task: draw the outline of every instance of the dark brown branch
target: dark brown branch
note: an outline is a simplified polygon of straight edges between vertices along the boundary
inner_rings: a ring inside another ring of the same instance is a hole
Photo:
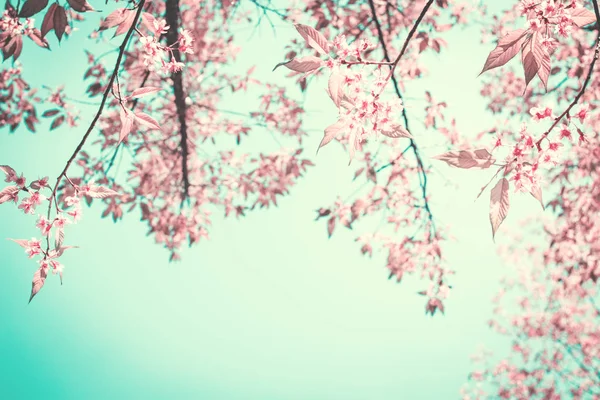
[[[125,37],[120,47],[117,59],[114,68],[104,92],[98,109],[86,132],[75,150],[66,164],[63,170],[58,176],[50,197],[47,214],[47,218],[50,219],[53,198],[56,204],[56,193],[61,180],[66,174],[72,163],[82,149],[101,115],[118,73],[121,62],[128,42],[131,37],[133,32],[142,12],[146,0],[141,0],[138,4],[136,14],[134,20]],[[49,240],[47,240],[47,253],[49,248]]]
[[[397,57],[394,61],[394,65],[390,73],[392,76],[398,63],[405,52],[411,39],[419,25],[422,21],[428,10],[432,4],[434,0],[429,0],[421,12],[410,31],[402,47],[400,52]],[[369,0],[371,5],[372,12],[375,13],[374,8],[372,0]],[[374,13],[374,18],[377,18],[375,14]],[[379,32],[381,32],[380,27],[379,28]]]
[[[185,93],[184,91],[182,74],[174,72],[171,76],[173,83],[173,89],[175,100],[176,111],[180,126],[179,130],[181,138],[180,144],[181,150],[182,160],[181,164],[182,170],[183,187],[182,202],[189,197],[189,190],[190,186],[188,168],[188,137],[186,115]],[[181,55],[179,50],[175,44],[178,40],[180,7],[179,9],[179,0],[166,0],[166,10],[165,18],[169,29],[166,36],[168,46],[173,46],[173,56],[176,62],[181,62]]]
[[[404,54],[412,37],[416,31],[418,27],[434,0],[429,0],[421,12],[410,31],[403,45],[399,54],[394,61],[389,76],[392,81],[396,93],[404,105],[404,100],[399,88],[398,82],[394,75],[395,68]],[[424,207],[426,211],[434,229],[433,222],[433,215],[431,211],[427,197],[427,177],[424,165],[416,142],[410,138],[410,145],[416,160],[419,172],[419,179],[424,203]],[[382,47],[384,55],[384,59],[388,62],[391,62],[384,36],[383,30],[377,16],[375,6],[373,0],[369,0],[369,4],[378,33],[378,40]],[[402,112],[405,128],[410,132],[408,119],[405,106]]]

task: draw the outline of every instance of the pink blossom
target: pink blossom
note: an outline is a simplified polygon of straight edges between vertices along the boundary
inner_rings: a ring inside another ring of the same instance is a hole
[[[586,104],[579,106],[579,108],[575,115],[575,117],[579,119],[580,123],[583,123],[586,118],[588,113],[589,108],[590,107]]]
[[[178,62],[173,58],[171,58],[171,61],[167,63],[163,63],[163,70],[165,70],[165,72],[174,73],[180,72],[183,69],[184,65],[182,62]]]
[[[167,33],[170,27],[166,22],[164,19],[155,19],[153,22],[154,32],[156,36],[159,36],[163,34]]]
[[[530,113],[535,121],[539,121],[546,118],[552,117],[552,109],[548,107],[542,108],[534,107],[530,109]]]
[[[32,258],[36,255],[40,254],[42,251],[41,246],[41,242],[34,238],[29,241],[28,241],[24,247],[25,251],[28,256],[28,258]]]
[[[34,214],[35,212],[35,204],[32,203],[30,198],[26,198],[21,201],[21,202],[17,208],[22,209],[25,214]]]
[[[179,43],[178,47],[179,49],[182,53],[193,54],[193,50],[192,46],[193,38],[191,35],[190,31],[186,29],[185,29],[181,31],[179,38]]]
[[[36,226],[39,230],[40,229],[41,233],[43,236],[47,236],[50,232],[52,227],[52,225],[45,216],[41,215],[40,215],[38,219]]]

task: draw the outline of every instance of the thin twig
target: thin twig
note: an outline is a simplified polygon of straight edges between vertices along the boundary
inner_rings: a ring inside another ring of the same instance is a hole
[[[395,68],[406,51],[409,42],[434,0],[429,0],[421,12],[410,31],[403,45],[399,54],[394,61],[392,67],[388,76],[388,80],[392,80],[396,94],[400,99],[404,105],[404,100],[400,91],[398,83],[394,75]],[[419,180],[422,192],[422,196],[424,201],[424,207],[427,213],[433,229],[435,231],[434,221],[427,197],[427,177],[424,165],[417,145],[413,139],[410,139],[410,146],[416,159],[419,172]],[[378,38],[383,50],[385,60],[389,62],[391,61],[387,48],[382,28],[377,16],[375,6],[373,0],[369,0],[369,3],[378,34]],[[404,122],[405,128],[410,132],[408,120],[405,107],[403,107],[402,114]]]
[[[142,12],[142,10],[146,0],[140,0],[135,17],[119,49],[118,55],[113,72],[106,87],[99,107],[92,121],[77,147],[67,162],[63,170],[57,178],[50,197],[47,214],[47,218],[50,219],[52,200],[57,203],[56,196],[58,187],[62,178],[65,177],[68,170],[74,160],[82,149],[101,115],[115,80],[128,42],[135,28],[135,26]],[[49,249],[49,239],[47,236],[47,253]],[[58,210],[58,204],[56,206]]]

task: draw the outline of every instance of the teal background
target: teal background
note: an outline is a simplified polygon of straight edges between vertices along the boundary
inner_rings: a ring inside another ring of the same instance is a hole
[[[239,220],[215,217],[210,240],[183,252],[183,262],[168,264],[168,253],[152,241],[136,211],[117,224],[98,217],[102,209],[97,205],[85,210],[82,222],[67,229],[67,243],[82,247],[64,254],[64,285],[51,275],[41,293],[27,305],[35,263],[27,259],[20,247],[6,240],[0,240],[2,276],[0,283],[0,398],[11,399],[344,399],[455,399],[471,368],[469,357],[482,342],[501,353],[507,344],[486,327],[492,308],[490,300],[506,267],[496,254],[496,246],[509,242],[509,232],[521,216],[542,214],[538,203],[525,196],[513,197],[511,213],[493,244],[488,219],[488,193],[474,203],[478,190],[490,177],[489,171],[456,171],[436,162],[430,183],[433,210],[441,225],[449,225],[454,239],[443,248],[449,263],[457,270],[445,316],[425,317],[424,298],[415,294],[428,284],[412,276],[399,285],[387,279],[383,253],[363,258],[354,242],[356,232],[340,230],[328,241],[324,222],[314,223],[314,210],[352,192],[353,168],[348,168],[345,150],[332,144],[320,152],[315,166],[274,209],[253,212]],[[471,137],[493,123],[479,94],[482,81],[477,76],[491,46],[480,44],[479,27],[445,34],[449,47],[440,55],[426,55],[429,78],[407,84],[407,105],[414,133],[427,159],[446,150],[440,134],[421,125],[424,90],[431,90],[436,100],[448,102],[447,118],[456,117],[461,134]],[[8,164],[29,178],[57,175],[82,135],[83,126],[49,132],[46,124],[35,136],[22,129],[13,134],[0,134],[0,163]],[[61,45],[52,41],[53,52],[35,51],[29,42],[24,50],[25,75],[32,85],[64,83],[72,97],[84,99],[82,79],[86,61],[82,48],[88,24]],[[234,67],[243,71],[257,62],[259,78],[298,90],[282,71],[271,72],[272,66],[282,60],[284,44],[294,35],[293,27],[277,22],[275,37],[267,24],[257,30],[239,29],[237,40],[244,49]],[[323,80],[313,85],[306,97],[307,153],[314,154],[326,126],[335,120],[335,110],[326,97]],[[0,237],[29,238],[37,234],[34,219],[5,204],[0,207]],[[250,134],[257,145],[273,141],[266,131]],[[94,107],[81,106],[83,121],[89,121]],[[254,102],[253,92],[238,102]],[[98,18],[91,16],[89,26]]]

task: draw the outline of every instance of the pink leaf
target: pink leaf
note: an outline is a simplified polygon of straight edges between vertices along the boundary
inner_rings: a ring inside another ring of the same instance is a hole
[[[540,64],[540,68],[538,72],[538,75],[540,79],[544,86],[545,90],[547,90],[547,84],[550,74],[551,70],[550,57],[548,54],[545,54]]]
[[[29,241],[25,239],[14,239],[10,238],[7,240],[10,240],[16,243],[23,248],[27,248],[28,247],[28,243]]]
[[[136,89],[135,89],[129,97],[129,99],[139,98],[162,90],[161,88],[155,87],[144,87]]]
[[[34,274],[32,282],[32,286],[31,295],[29,301],[30,302],[36,294],[40,291],[44,284],[45,280],[47,276],[47,272],[45,268],[39,268]]]
[[[15,186],[8,186],[1,190],[0,191],[0,204],[13,200],[13,201],[17,202],[18,198],[18,193],[20,189],[19,187]]]
[[[56,231],[55,238],[55,250],[58,250],[62,245],[64,241],[64,229],[60,228],[59,227]]]
[[[335,227],[336,221],[335,217],[331,217],[328,221],[327,226],[328,233],[328,237],[331,238],[332,235]]]
[[[571,16],[573,23],[579,27],[583,27],[584,26],[592,23],[596,21],[596,17],[594,13],[590,11],[583,7],[579,7],[581,8],[576,8],[571,10]]]
[[[309,46],[316,50],[323,55],[327,55],[329,52],[329,44],[326,38],[319,32],[313,28],[305,25],[300,24],[296,24],[295,27],[300,34],[304,39]]]
[[[356,126],[350,133],[348,141],[349,151],[349,164],[347,165],[350,165],[353,159],[357,149],[359,147],[360,143],[360,139],[358,133],[358,129]]]
[[[543,210],[545,209],[541,187],[537,184],[533,184],[531,189],[530,192],[533,197],[539,201],[541,205]]]
[[[465,169],[469,169],[475,167],[481,168],[482,169],[489,168],[495,161],[490,153],[485,149],[480,149],[476,150],[468,150],[452,151],[433,157],[435,159],[443,161],[452,166]]]
[[[49,0],[27,0],[23,5],[19,13],[19,17],[24,18],[29,18],[43,10],[48,4]]]
[[[159,130],[161,130],[160,126],[157,121],[148,115],[142,112],[138,112],[134,114],[134,116],[137,122],[148,127],[152,129]]]
[[[125,16],[125,19],[121,22],[119,24],[117,28],[113,37],[119,36],[120,35],[126,33],[134,22],[136,13],[132,10],[126,10],[127,12]]]
[[[88,191],[85,192],[85,195],[90,196],[88,197],[103,199],[109,197],[115,196],[119,196],[119,193],[111,189],[101,186],[95,185],[91,185]]]
[[[7,177],[7,181],[11,181],[15,179],[16,177],[16,171],[11,167],[7,165],[0,165],[0,171],[4,172],[5,173]]]
[[[22,42],[21,36],[12,36],[7,39],[7,43],[2,47],[3,59],[5,60],[13,56],[16,61],[21,50]],[[19,46],[19,42],[21,42],[21,46]]]
[[[28,36],[34,43],[43,48],[49,48],[49,46],[48,42],[44,37],[43,39],[42,34],[40,30],[36,28],[33,28],[29,34],[28,35]]]
[[[498,45],[489,55],[481,72],[480,75],[488,70],[502,66],[512,59],[520,50],[525,38],[527,31],[523,29],[519,29],[508,34],[499,40]]]
[[[273,70],[274,71],[281,66],[284,66],[291,70],[298,72],[310,72],[315,70],[319,68],[323,65],[323,61],[319,58],[314,56],[304,56],[306,57],[296,58],[289,61],[280,63],[275,66]]]
[[[64,121],[66,116],[62,115],[54,119],[50,127],[50,130],[53,130],[59,127]]]
[[[85,0],[67,0],[72,9],[78,12],[95,11],[93,7]]]
[[[57,109],[46,110],[42,115],[44,117],[50,117],[55,115],[59,113],[61,111]]]
[[[491,191],[490,202],[490,220],[492,228],[493,238],[499,227],[506,217],[509,209],[509,194],[508,196],[509,183],[506,178],[501,178]]]
[[[153,15],[147,12],[144,12],[141,14],[142,22],[147,29],[153,32],[155,28],[154,23],[156,19]]]
[[[405,128],[398,124],[393,124],[389,130],[381,130],[381,133],[386,136],[392,138],[402,138],[400,137],[408,138],[412,138],[412,135]]]
[[[17,59],[20,55],[22,50],[23,42],[21,35],[16,38],[15,49],[13,55],[13,61],[16,61]]]
[[[341,100],[340,105],[343,108],[349,111],[355,108],[355,105],[353,101],[344,93]]]
[[[58,5],[57,3],[52,3],[46,12],[41,27],[41,37],[44,38],[47,33],[51,30],[54,29],[54,15]]]
[[[334,67],[328,81],[328,88],[329,94],[335,105],[339,108],[343,97],[343,88],[342,83],[344,78],[343,77],[339,70],[339,67]]]
[[[68,24],[67,16],[65,9],[61,6],[57,6],[54,13],[53,18],[53,25],[55,32],[56,36],[60,42],[61,40],[66,28]]]
[[[131,130],[133,122],[133,118],[134,118],[130,111],[126,109],[121,109],[120,114],[120,118],[122,126],[121,129],[119,139],[119,144],[128,136]]]
[[[528,33],[528,31],[524,29],[518,29],[516,30],[508,33],[502,37],[498,40],[498,46],[504,47],[508,47],[513,45],[514,43],[519,41],[524,36]]]
[[[73,248],[80,248],[77,246],[62,246],[61,244],[61,246],[54,250],[54,253],[55,257],[61,257],[65,250],[67,250]]]
[[[99,30],[105,30],[119,25],[126,20],[126,18],[134,11],[123,8],[119,8],[110,14],[102,21],[100,25]]]
[[[340,119],[333,124],[327,127],[324,132],[324,136],[317,150],[318,154],[319,149],[329,143],[338,136],[341,132],[347,125],[344,121]]]
[[[534,33],[529,41],[524,45],[522,54],[526,85],[526,87],[539,71],[546,55],[542,45],[539,41],[539,37],[537,33]],[[548,70],[550,67],[548,63]]]

